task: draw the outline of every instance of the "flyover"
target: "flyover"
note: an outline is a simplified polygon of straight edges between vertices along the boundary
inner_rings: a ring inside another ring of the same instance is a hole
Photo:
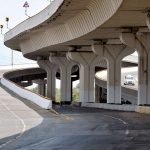
[[[49,97],[55,100],[53,93],[54,88],[53,84],[56,74],[60,69],[61,89],[61,102],[71,101],[70,92],[72,67],[78,65],[80,69],[80,103],[95,103],[94,95],[95,89],[94,90],[95,68],[97,66],[102,67],[105,59],[108,71],[107,84],[107,104],[121,104],[121,63],[123,58],[131,54],[135,51],[137,51],[139,56],[138,59],[138,100],[136,105],[150,105],[150,72],[149,67],[150,63],[149,52],[150,46],[149,42],[150,36],[149,30],[150,24],[150,9],[149,11],[150,4],[149,0],[82,0],[82,2],[79,0],[55,0],[46,8],[38,14],[26,20],[15,27],[5,34],[5,45],[11,48],[22,52],[24,56],[30,59],[37,60],[39,66],[45,70],[47,74]]]

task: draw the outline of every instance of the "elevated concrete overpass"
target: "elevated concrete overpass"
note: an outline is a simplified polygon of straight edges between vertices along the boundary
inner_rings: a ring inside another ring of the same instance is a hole
[[[137,105],[150,105],[150,72],[149,67],[150,63],[149,52],[150,46],[149,41],[150,37],[149,28],[150,24],[149,11],[150,4],[149,0],[82,0],[82,2],[79,0],[56,0],[38,14],[26,20],[15,27],[5,34],[5,45],[11,48],[22,52],[24,56],[30,59],[37,60],[39,66],[47,71],[48,91],[51,91],[48,97],[53,97],[52,93],[54,87],[52,86],[57,70],[60,69],[61,78],[61,101],[72,101],[69,95],[71,84],[71,70],[74,65],[79,65],[80,71],[80,102],[85,103],[95,103],[94,94],[95,90],[94,89],[95,67],[97,66],[102,67],[106,59],[108,72],[107,85],[107,103],[114,104],[121,104],[121,63],[123,58],[131,54],[135,51],[137,51],[139,56],[138,59],[138,79],[138,100]]]

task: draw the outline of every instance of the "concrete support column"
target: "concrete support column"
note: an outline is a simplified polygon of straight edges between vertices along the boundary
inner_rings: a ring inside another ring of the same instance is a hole
[[[122,33],[120,38],[123,43],[136,50],[137,50],[138,54],[139,54],[138,59],[139,64],[138,65],[138,84],[139,82],[138,89],[138,105],[149,105],[150,103],[150,41],[150,33],[138,33],[134,34],[130,33]]]
[[[50,56],[49,59],[51,62],[58,65],[60,69],[60,73],[61,85],[61,101],[64,102],[71,102],[71,98],[72,100],[71,95],[71,75],[72,67],[75,65],[77,65],[73,62],[69,61],[66,57],[58,56]]]
[[[43,96],[45,97],[45,91],[46,87],[45,84],[38,84],[38,93]]]
[[[40,59],[37,61],[39,66],[40,66],[40,68],[44,69],[47,73],[47,97],[53,99],[51,100],[55,101],[55,79],[58,68],[58,66],[54,64],[53,64],[48,60],[40,60]]]
[[[92,46],[92,50],[100,57],[102,57],[106,59],[107,61],[107,95],[107,103],[110,103],[121,104],[121,62],[124,57],[128,55],[133,53],[135,51],[122,44],[118,45],[117,44],[115,45],[94,45]]]
[[[94,53],[90,52],[69,52],[68,55],[69,58],[75,61],[80,64],[80,102],[95,102],[94,95],[95,94],[94,87],[95,71],[95,65],[98,60],[96,55]]]
[[[95,85],[95,102],[100,103],[101,101],[102,88],[97,85]]]
[[[45,97],[46,93],[46,89],[45,91],[46,87],[46,80],[42,79],[38,79],[36,80],[32,80],[32,83],[34,83],[38,84],[38,94],[39,94]]]

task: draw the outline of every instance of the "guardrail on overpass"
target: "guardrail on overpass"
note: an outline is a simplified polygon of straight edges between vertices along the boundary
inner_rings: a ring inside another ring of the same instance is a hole
[[[35,70],[38,70],[36,69],[25,69],[23,70],[12,71],[4,74],[1,80],[2,85],[4,86],[15,93],[23,98],[24,98],[36,104],[42,108],[47,109],[51,109],[52,107],[52,100],[44,97],[33,92],[22,87],[15,83],[10,80],[10,77],[12,80],[12,75],[16,74],[15,75],[14,77],[19,76],[17,77],[24,75],[25,75],[25,71],[27,75],[28,71],[30,72],[30,74],[29,72],[30,76],[32,71],[33,75],[35,74]]]

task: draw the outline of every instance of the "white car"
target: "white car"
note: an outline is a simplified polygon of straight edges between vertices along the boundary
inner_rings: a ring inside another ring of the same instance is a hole
[[[135,85],[134,78],[132,75],[126,75],[124,81],[124,85],[133,85],[134,86]]]

